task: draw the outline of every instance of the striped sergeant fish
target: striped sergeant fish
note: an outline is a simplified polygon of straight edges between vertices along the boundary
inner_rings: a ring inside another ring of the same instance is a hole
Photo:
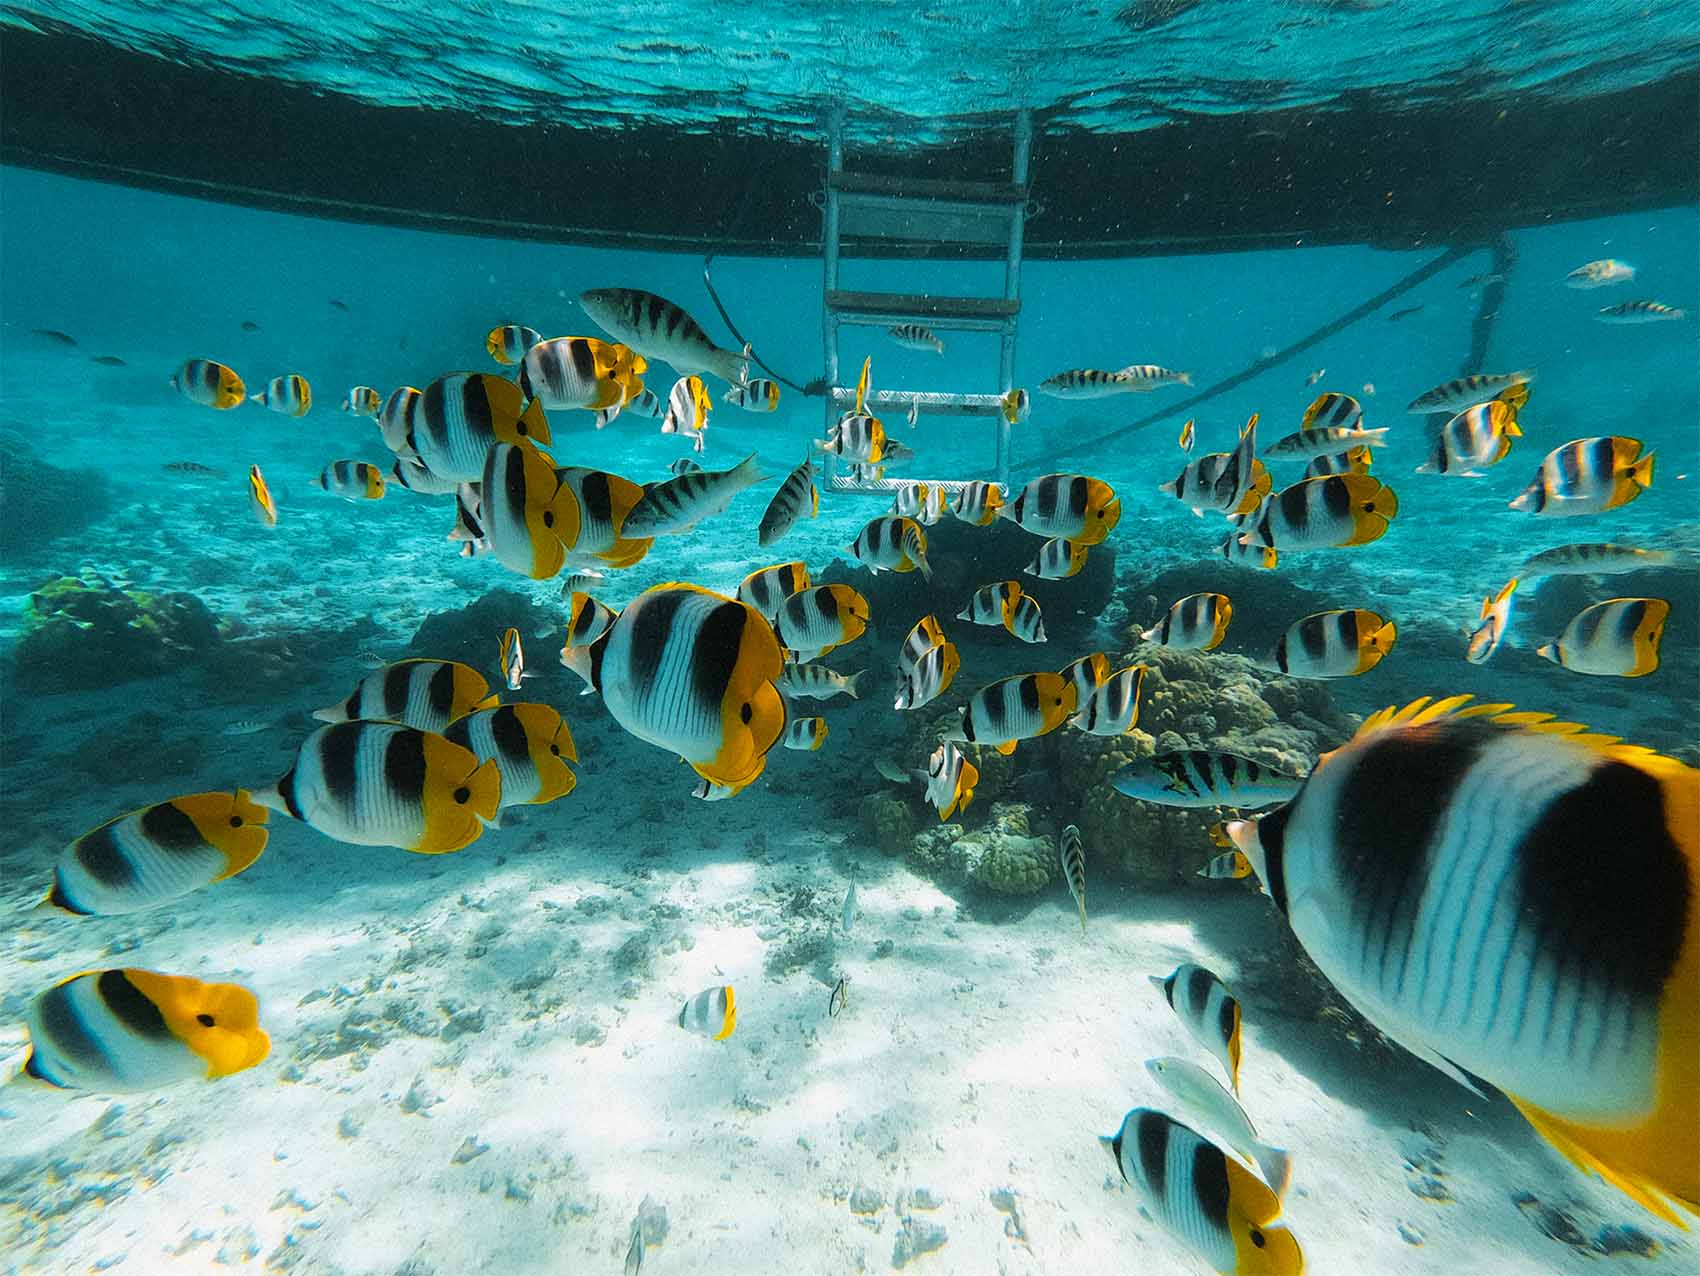
[[[1636,273],[1635,267],[1614,259],[1602,259],[1589,262],[1568,273],[1565,279],[1566,286],[1577,290],[1588,290],[1634,280]]]
[[[1319,395],[1307,408],[1301,421],[1301,432],[1316,428],[1325,428],[1350,430],[1357,428],[1362,417],[1363,410],[1359,400],[1350,395],[1336,392],[1326,392]]]
[[[496,362],[505,366],[520,364],[531,347],[545,340],[538,330],[523,325],[510,323],[492,328],[487,335],[485,344],[487,351]]]
[[[1249,1164],[1255,1166],[1266,1184],[1279,1196],[1284,1195],[1291,1183],[1292,1157],[1286,1150],[1261,1142],[1253,1125],[1236,1099],[1210,1074],[1192,1062],[1173,1057],[1147,1059],[1145,1065],[1148,1075],[1184,1105],[1203,1119],[1205,1127],[1219,1136]],[[1245,859],[1237,850],[1226,854]]]
[[[1263,456],[1285,459],[1307,459],[1347,451],[1357,447],[1372,448],[1386,446],[1387,427],[1370,430],[1358,428],[1328,427],[1311,427],[1283,437],[1263,450]]]
[[[26,1013],[30,1048],[21,1075],[57,1088],[105,1093],[134,1093],[189,1080],[206,1080],[238,1073],[263,1061],[270,1052],[270,1037],[259,1027],[257,997],[242,985],[203,982],[192,978],[133,968],[90,971],[67,978],[33,999]]]
[[[853,699],[859,698],[858,686],[868,671],[863,670],[847,676],[820,664],[791,663],[786,665],[776,683],[782,693],[791,698],[829,699],[843,693]]]
[[[1383,1032],[1466,1087],[1476,1078],[1505,1093],[1541,1135],[1573,1163],[1599,1175],[1658,1216],[1681,1225],[1675,1205],[1700,1212],[1700,1057],[1693,1048],[1700,1031],[1700,770],[1566,721],[1459,696],[1372,714],[1352,740],[1324,757],[1293,801],[1257,821],[1235,821],[1228,830],[1308,954],[1339,991]],[[1601,847],[1610,847],[1610,871],[1602,871]]]
[[[788,475],[770,501],[758,526],[758,543],[764,547],[769,547],[784,536],[805,513],[812,519],[819,516],[819,491],[814,481],[817,470],[811,459],[806,456],[802,463]]]
[[[895,516],[884,516],[872,520],[865,526],[849,548],[851,554],[874,572],[889,571],[900,573],[919,570],[924,580],[930,580],[933,572],[927,561],[925,532],[914,519]]]
[[[1087,930],[1085,854],[1080,831],[1077,826],[1070,824],[1063,829],[1059,841],[1059,858],[1062,874],[1071,896],[1076,904],[1083,935]]]
[[[585,291],[578,300],[591,319],[616,339],[648,359],[665,361],[680,375],[708,372],[733,385],[748,381],[749,346],[736,353],[716,347],[699,324],[681,308],[658,295],[634,289],[610,288]]]
[[[1100,480],[1077,474],[1057,473],[1032,479],[1011,503],[999,507],[995,516],[1012,522],[1026,531],[1047,538],[1063,538],[1085,546],[1100,544],[1120,520],[1121,506],[1113,489]]]
[[[562,659],[600,693],[611,716],[628,734],[681,756],[703,780],[736,793],[758,778],[787,721],[783,698],[774,683],[783,668],[782,652],[768,623],[749,605],[690,584],[668,583],[650,588],[628,605],[608,632],[586,647],[568,647]]]
[[[253,795],[257,803],[290,815],[332,839],[352,844],[391,846],[429,855],[457,851],[478,838],[486,824],[495,821],[501,798],[501,779],[495,760],[481,762],[471,751],[437,734],[388,721],[347,721],[321,727],[301,743],[293,766],[274,786]]]
[[[1642,549],[1625,544],[1607,542],[1570,544],[1538,553],[1527,560],[1518,574],[1524,578],[1553,575],[1612,575],[1667,566],[1674,562],[1675,556],[1667,551]]]
[[[1399,510],[1394,491],[1369,475],[1349,474],[1307,479],[1286,488],[1265,503],[1241,530],[1241,539],[1247,546],[1266,545],[1281,551],[1330,547],[1349,547],[1367,544],[1382,538]]]
[[[131,812],[107,822],[73,841],[56,860],[51,888],[41,904],[75,915],[118,915],[149,908],[237,874],[255,862],[266,846],[269,811],[251,801],[247,790],[190,794]]]
[[[1620,303],[1600,309],[1594,317],[1598,322],[1616,325],[1634,325],[1686,319],[1688,312],[1684,309],[1670,306],[1655,300],[1636,300]]]
[[[686,1002],[680,1013],[677,1021],[680,1028],[716,1041],[721,1041],[730,1037],[735,1030],[737,1019],[735,995],[732,985],[723,985],[704,990]]]
[[[330,724],[365,719],[402,723],[424,731],[438,732],[463,714],[496,705],[498,697],[489,693],[489,684],[480,672],[461,662],[412,658],[392,663],[366,676],[345,700],[313,712],[313,718]]]
[[[246,400],[246,388],[240,376],[226,365],[205,359],[189,359],[170,378],[170,385],[192,402],[220,410],[226,410],[236,407]]]
[[[980,777],[978,769],[953,742],[947,741],[941,743],[930,756],[926,777],[925,798],[936,810],[942,822],[964,811],[972,801]]]
[[[439,478],[475,483],[482,477],[489,448],[496,443],[517,444],[526,439],[542,447],[551,443],[553,437],[539,400],[525,404],[517,385],[493,374],[451,373],[432,381],[421,394],[407,441],[416,456]]]
[[[794,718],[789,721],[780,739],[784,748],[801,751],[817,751],[823,746],[828,736],[828,725],[823,717]]]
[[[700,473],[703,469],[702,465],[692,458],[687,456],[676,459],[667,466],[670,475],[677,477],[690,473]]]
[[[1158,623],[1140,634],[1141,639],[1177,650],[1214,650],[1223,640],[1232,617],[1232,604],[1227,596],[1219,593],[1203,592],[1184,597],[1173,604]]]
[[[1088,553],[1088,547],[1060,538],[1045,541],[1034,561],[1024,568],[1025,573],[1042,579],[1053,580],[1070,578],[1075,575],[1084,567]]]
[[[1513,439],[1523,434],[1517,420],[1517,409],[1509,403],[1496,399],[1466,409],[1448,420],[1438,434],[1428,459],[1417,468],[1417,472],[1466,477],[1480,477],[1483,470],[1496,464],[1508,454]]]
[[[1492,399],[1507,389],[1532,382],[1533,374],[1525,371],[1506,374],[1473,374],[1443,383],[1424,392],[1408,405],[1407,411],[1412,413],[1457,412],[1474,405]]]
[[[735,384],[729,387],[722,397],[724,402],[750,412],[770,413],[776,410],[781,396],[781,389],[777,382],[769,379],[757,379],[741,384]]]
[[[694,451],[700,454],[705,450],[705,431],[713,404],[700,377],[689,375],[677,380],[670,391],[665,414],[659,431],[663,434],[677,434],[692,440]]]
[[[1307,478],[1324,477],[1334,474],[1366,474],[1372,466],[1372,453],[1368,447],[1359,447],[1342,454],[1317,456],[1310,461],[1302,477]]]
[[[382,397],[375,388],[364,385],[356,385],[350,389],[341,406],[341,410],[354,416],[376,418],[383,402]]]
[[[1070,724],[1089,734],[1104,736],[1117,736],[1132,730],[1138,721],[1140,695],[1147,666],[1133,665],[1118,671],[1090,689],[1079,693],[1079,709],[1069,720]]]
[[[1571,441],[1547,454],[1529,487],[1508,504],[1510,508],[1540,515],[1565,517],[1600,513],[1630,503],[1652,485],[1655,453],[1641,455],[1642,443],[1636,439],[1620,436],[1604,436]]]
[[[994,483],[976,480],[966,483],[958,492],[953,511],[958,519],[976,526],[990,526],[1003,502],[1002,490]]]
[[[527,440],[515,445],[500,442],[488,448],[482,477],[480,515],[490,550],[506,568],[533,579],[547,579],[557,574],[564,564],[568,545],[577,545],[581,520],[580,508],[572,489],[559,481],[553,461]]]
[[[585,336],[569,336],[537,341],[522,354],[517,386],[525,398],[537,400],[548,410],[579,409],[599,410],[620,407],[645,389],[640,375],[647,370],[647,361],[625,346]]]
[[[418,423],[418,414],[423,392],[411,386],[402,386],[394,390],[386,399],[376,418],[380,433],[386,446],[399,457],[417,459],[417,454],[411,442]]]
[[[894,708],[900,711],[920,708],[934,701],[948,689],[960,668],[960,656],[954,643],[944,640],[928,649],[908,670],[900,669],[901,684],[894,701]]]
[[[945,343],[928,328],[916,323],[904,323],[888,328],[888,335],[899,345],[907,349],[920,350],[930,350],[940,355],[945,353]]]
[[[993,745],[1001,755],[1013,755],[1019,740],[1039,738],[1058,728],[1076,711],[1078,692],[1072,680],[1053,673],[1043,672],[1011,676],[981,687],[960,711],[960,721],[946,732],[945,740]]]
[[[871,615],[867,599],[848,585],[831,584],[798,591],[787,597],[776,612],[773,627],[783,647],[799,661],[813,660],[860,637],[866,630]]]
[[[653,536],[628,534],[627,520],[646,494],[644,488],[616,474],[582,467],[561,467],[554,472],[562,487],[571,490],[577,502],[579,517],[577,538],[566,545],[566,562],[588,570],[591,563],[612,569],[622,569],[635,565],[647,555],[654,543]]]
[[[577,778],[566,763],[578,761],[575,744],[566,723],[555,709],[541,704],[519,703],[475,711],[451,723],[442,734],[449,741],[471,752],[481,763],[494,761],[500,776],[500,807],[546,804],[573,792]]]
[[[441,479],[433,474],[418,457],[396,457],[396,462],[388,469],[391,481],[423,496],[447,496],[462,485],[452,479]]]
[[[1043,624],[1042,613],[1039,603],[1030,595],[1023,593],[1016,601],[1011,615],[1005,627],[1013,636],[1030,645],[1048,641]]]
[[[1520,581],[1514,577],[1495,595],[1491,595],[1483,600],[1478,618],[1479,622],[1469,634],[1466,651],[1467,662],[1474,664],[1484,664],[1493,654],[1509,631],[1512,612],[1512,599]]]
[[[1274,1224],[1283,1209],[1278,1195],[1245,1167],[1187,1126],[1164,1113],[1146,1108],[1129,1110],[1116,1134],[1100,1138],[1127,1184],[1134,1189],[1144,1208],[1162,1227],[1207,1261],[1215,1272],[1249,1276],[1300,1276],[1305,1267],[1301,1248],[1288,1227]]]
[[[1008,580],[979,588],[956,618],[980,625],[1000,625],[1011,631],[1017,605],[1024,594],[1018,581]]]
[[[327,492],[351,501],[363,499],[376,500],[382,498],[385,492],[385,479],[378,467],[365,462],[342,459],[331,462],[313,481],[314,485]]]
[[[1197,1042],[1217,1058],[1224,1068],[1234,1094],[1238,1094],[1241,1057],[1241,1012],[1239,1004],[1219,977],[1202,966],[1185,962],[1166,977],[1150,976],[1149,980]]]
[[[1537,654],[1573,672],[1599,676],[1638,677],[1654,672],[1659,666],[1659,648],[1670,610],[1669,602],[1655,598],[1618,598],[1591,605],[1572,618],[1558,638],[1537,648]]]
[[[1072,369],[1053,375],[1040,383],[1038,391],[1052,397],[1073,400],[1097,399],[1123,393],[1143,393],[1171,384],[1192,384],[1190,373],[1177,372],[1155,365],[1130,365],[1117,371],[1106,371],[1098,369]]]
[[[810,576],[805,562],[795,561],[756,570],[746,576],[736,591],[737,599],[753,607],[771,623],[781,606],[787,598],[810,587]]]
[[[1397,638],[1397,626],[1371,611],[1359,609],[1325,611],[1307,616],[1290,626],[1277,641],[1273,656],[1275,667],[1288,676],[1311,678],[1335,678],[1361,675],[1376,667],[1392,648]]]
[[[847,461],[865,465],[877,465],[888,452],[889,444],[882,422],[876,417],[866,414],[845,414],[829,432],[825,440],[815,441],[814,446],[819,451],[836,455]]]
[[[690,473],[648,486],[642,499],[626,518],[623,531],[627,535],[650,537],[688,532],[704,519],[723,511],[741,491],[770,477],[761,470],[754,452],[737,465],[724,471],[702,471]]]
[[[1072,662],[1060,671],[1060,675],[1073,683],[1077,690],[1077,704],[1083,706],[1094,691],[1109,678],[1111,668],[1108,656],[1103,652],[1094,652]]]
[[[311,388],[306,378],[298,374],[287,374],[272,379],[260,393],[249,397],[249,402],[258,403],[275,412],[295,418],[303,417],[310,411],[312,403]]]
[[[624,412],[651,419],[662,419],[665,413],[666,406],[652,390],[645,388],[623,405]]]
[[[1231,807],[1253,809],[1285,801],[1298,791],[1304,777],[1290,775],[1235,754],[1204,750],[1182,750],[1157,755],[1129,764],[1113,776],[1113,787],[1124,795],[1160,805],[1187,808]]]

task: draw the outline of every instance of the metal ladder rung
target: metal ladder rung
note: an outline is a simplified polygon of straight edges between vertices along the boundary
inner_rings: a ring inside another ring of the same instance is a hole
[[[826,294],[826,309],[845,323],[882,326],[908,322],[921,322],[956,330],[1002,331],[1014,322],[1020,307],[1019,300],[996,297],[958,297],[927,294],[874,293],[833,289]]]
[[[1024,209],[1028,196],[1027,186],[1001,182],[895,177],[842,170],[828,174],[832,187],[848,200],[875,200],[920,201],[963,207],[994,209],[1006,216],[1015,209]]]
[[[949,495],[954,496],[967,486],[968,481],[962,480],[869,479],[860,481],[849,476],[840,475],[829,479],[828,490],[838,493],[869,495],[892,495],[916,482],[926,483],[929,487],[942,489]],[[1008,495],[1001,486],[997,485],[1001,494]]]
[[[1003,397],[995,394],[932,392],[914,392],[882,390],[870,392],[864,404],[875,409],[889,409],[901,415],[914,403],[922,414],[946,416],[1001,416],[1004,410]],[[832,387],[830,393],[834,404],[840,406],[854,405],[855,387]]]

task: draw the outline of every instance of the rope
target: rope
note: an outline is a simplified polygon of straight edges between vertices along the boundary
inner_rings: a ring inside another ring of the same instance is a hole
[[[1124,435],[1177,416],[1232,389],[1289,360],[1357,322],[1454,263],[1474,249],[1453,245],[1433,259],[1333,321],[1313,331],[1294,343],[1187,398],[1132,422],[1090,439],[1072,443],[1029,459],[1025,464],[1035,466],[1046,465],[1063,457],[1094,450]]]
[[[807,387],[801,386],[778,373],[761,359],[730,317],[714,286],[711,275],[711,265],[720,248],[716,247],[705,255],[702,272],[704,285],[723,321],[740,348],[750,347],[750,359],[773,379],[794,390],[805,395],[822,393],[825,381],[818,378]],[[757,171],[746,184],[745,192],[735,213],[722,244],[732,241],[749,212],[759,179],[766,173],[763,169]]]

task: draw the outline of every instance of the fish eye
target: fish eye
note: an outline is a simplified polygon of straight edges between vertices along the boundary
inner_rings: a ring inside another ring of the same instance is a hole
[[[742,705],[740,712],[741,722],[747,725],[751,722],[753,715],[752,705],[747,702]]]
[[[465,804],[471,796],[470,790],[466,785],[456,789],[453,795],[453,800],[458,804]]]
[[[197,1022],[204,1027],[211,1027],[215,1026],[215,1021],[214,1017],[203,1012],[196,1016]]]
[[[560,755],[560,748],[558,744],[551,743],[550,750],[553,755],[558,756]]]
[[[238,815],[232,815],[229,820],[230,827],[237,828],[243,826],[243,819]]]
[[[1250,1238],[1253,1245],[1261,1250],[1265,1245],[1265,1237],[1263,1232],[1259,1229],[1255,1227],[1250,1230]]]

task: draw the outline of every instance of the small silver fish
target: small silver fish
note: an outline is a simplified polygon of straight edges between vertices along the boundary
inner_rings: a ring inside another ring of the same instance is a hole
[[[387,658],[370,650],[361,650],[354,657],[355,661],[363,668],[370,670],[375,670],[383,668],[390,663]]]
[[[1305,385],[1308,387],[1314,386],[1326,373],[1326,367],[1319,367],[1307,376]]]
[[[560,591],[563,598],[569,598],[575,592],[589,593],[605,580],[605,574],[595,569],[583,568],[567,576]]]
[[[1076,903],[1083,934],[1087,928],[1085,868],[1085,857],[1079,829],[1072,824],[1062,830],[1059,854],[1063,874],[1071,895]]]
[[[855,882],[852,878],[844,900],[842,915],[842,929],[845,934],[850,934],[856,909],[857,895]]]
[[[829,997],[829,1017],[835,1018],[846,1008],[848,996],[848,980],[847,976],[841,976]]]
[[[270,724],[264,721],[245,719],[228,723],[222,730],[223,735],[233,737],[251,735],[267,730]]]

